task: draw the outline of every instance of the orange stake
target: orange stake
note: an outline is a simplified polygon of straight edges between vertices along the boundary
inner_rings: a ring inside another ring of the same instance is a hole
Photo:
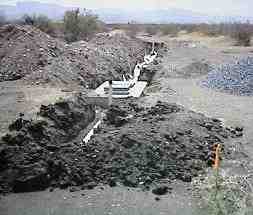
[[[220,154],[221,146],[222,145],[218,144],[215,150],[215,158],[213,167],[214,169],[218,169],[220,164],[220,160],[219,156]]]

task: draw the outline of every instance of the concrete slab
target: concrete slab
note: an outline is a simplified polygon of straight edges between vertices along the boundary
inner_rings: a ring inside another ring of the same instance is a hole
[[[133,87],[129,89],[129,94],[127,95],[112,95],[113,98],[124,98],[133,97],[137,98],[140,97],[143,91],[147,85],[147,82],[143,81],[138,81]],[[96,94],[101,97],[108,97],[108,95],[104,90],[104,88],[108,88],[109,87],[109,83],[110,82],[106,81],[98,87],[95,91]]]

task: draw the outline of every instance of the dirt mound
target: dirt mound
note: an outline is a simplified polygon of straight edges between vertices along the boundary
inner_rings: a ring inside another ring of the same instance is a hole
[[[60,55],[63,49],[63,44],[52,38],[46,34],[35,28],[30,26],[11,25],[7,25],[0,28],[0,82],[3,81],[16,80],[22,78],[33,71],[39,72],[43,67],[51,62],[55,58]]]
[[[113,180],[118,181],[127,186],[131,186],[136,187],[142,185],[148,185],[157,180],[165,178],[174,179],[179,179],[186,182],[190,182],[193,177],[198,175],[198,173],[211,164],[211,152],[215,143],[224,143],[230,137],[240,136],[242,132],[240,131],[235,135],[233,130],[223,128],[219,120],[208,118],[201,114],[185,110],[183,107],[173,104],[159,103],[150,109],[128,112],[127,118],[125,111],[116,111],[115,107],[109,111],[109,116],[114,115],[110,112],[118,113],[121,120],[121,126],[114,121],[108,120],[108,122],[94,138],[84,149],[90,156],[86,160],[93,160],[93,169],[98,180],[109,181]],[[126,121],[122,121],[125,116]]]
[[[66,44],[55,39],[35,28],[31,26],[7,25],[0,28],[0,61],[1,65],[0,72],[0,81],[5,81],[23,79],[29,84],[49,83],[51,85],[71,85],[82,86],[86,88],[95,88],[106,80],[113,79],[118,80],[122,78],[122,74],[128,73],[133,70],[136,62],[143,60],[145,45],[141,42],[130,38],[124,35],[114,34],[99,34],[88,42],[81,41],[70,44]]]
[[[100,34],[88,42],[80,41],[67,45],[64,53],[51,64],[46,66],[43,72],[39,73],[35,71],[25,79],[35,82],[50,82],[56,84],[77,84],[89,88],[95,88],[105,81],[111,79],[118,80],[122,79],[122,75],[134,69],[133,67],[138,60],[142,61],[144,53],[144,44],[121,35]],[[129,68],[131,64],[132,68]]]
[[[253,95],[253,58],[251,57],[247,57],[249,58],[241,59],[233,64],[222,65],[221,67],[215,68],[208,74],[207,79],[202,82],[203,86],[211,88],[216,89],[229,93],[239,95]]]
[[[197,78],[206,75],[210,72],[212,68],[207,61],[203,60],[196,60],[198,61],[194,61],[186,66],[179,68],[175,67],[177,66],[172,66],[169,68],[171,72],[172,73],[168,74],[169,77],[178,78],[185,78],[183,79],[192,78]]]
[[[82,98],[79,96],[68,101],[60,101],[53,105],[46,106],[42,106],[38,114],[38,118],[33,120],[26,120],[21,117],[16,120],[9,128],[11,132],[3,137],[0,143],[0,187],[1,191],[10,191],[19,192],[39,190],[43,189],[65,177],[76,181],[76,176],[73,171],[72,167],[65,162],[64,157],[59,151],[67,151],[71,152],[79,149],[79,147],[73,143],[74,139],[78,136],[80,131],[86,128],[89,123],[95,119],[95,111],[92,105],[87,105]]]
[[[79,139],[76,144],[73,140],[94,116],[94,110],[89,106],[83,105],[83,100],[76,103],[70,103],[62,102],[48,106],[42,106],[39,114],[40,118],[34,121],[27,121],[20,119],[13,124],[10,128],[12,132],[4,137],[1,143],[0,154],[1,167],[0,172],[1,191],[10,191],[19,192],[40,190],[50,186],[63,188],[82,185],[83,189],[91,189],[100,183],[114,186],[118,183],[134,187],[140,186],[147,188],[154,182],[164,178],[179,179],[188,182],[211,163],[211,152],[215,143],[225,143],[228,138],[242,135],[242,129],[232,130],[223,128],[219,120],[208,118],[201,114],[189,111],[178,105],[158,102],[156,106],[145,109],[133,103],[128,104],[124,101],[121,106],[113,106],[108,110],[107,117],[103,125],[87,145],[80,146]]]

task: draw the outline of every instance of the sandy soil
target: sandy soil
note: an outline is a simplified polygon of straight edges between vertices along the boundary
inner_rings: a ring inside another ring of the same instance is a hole
[[[26,113],[26,117],[31,117],[38,111],[41,104],[47,105],[54,102],[61,97],[65,98],[71,93],[63,92],[62,93],[61,89],[48,87],[34,86],[25,86],[22,82],[16,81],[11,81],[9,82],[1,82],[0,85],[0,123],[1,137],[6,131],[9,124],[18,117],[19,113]]]
[[[164,214],[177,215],[181,214],[194,215],[196,210],[192,205],[189,190],[188,192],[185,184],[178,184],[177,193],[168,194],[168,195],[160,197],[159,201],[155,200],[155,196],[150,192],[145,192],[135,189],[127,189],[124,187],[119,187],[113,188],[105,187],[102,191],[99,187],[91,191],[80,191],[71,193],[67,190],[63,191],[61,190],[57,190],[53,192],[46,191],[42,192],[19,194],[12,194],[7,197],[0,198],[0,207],[1,215],[12,215],[16,214],[21,215],[46,215],[44,214],[53,215],[120,215],[137,215],[146,214],[144,215]]]

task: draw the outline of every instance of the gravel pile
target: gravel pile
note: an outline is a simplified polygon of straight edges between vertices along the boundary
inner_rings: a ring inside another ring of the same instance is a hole
[[[242,129],[225,129],[219,120],[208,118],[201,114],[186,110],[179,105],[158,102],[155,106],[145,109],[132,102],[127,104],[125,100],[121,106],[112,106],[109,110],[103,126],[96,133],[88,144],[80,146],[80,140],[76,139],[81,130],[85,128],[90,121],[94,119],[94,109],[80,98],[71,102],[60,102],[54,105],[42,106],[37,119],[33,120],[25,120],[19,119],[10,126],[10,132],[0,142],[0,188],[2,192],[21,192],[41,190],[50,187],[57,187],[64,188],[76,186],[80,186],[84,189],[91,189],[99,184],[107,184],[111,186],[115,186],[120,183],[126,186],[148,188],[155,182],[159,182],[162,179],[190,181],[207,167],[211,162],[211,152],[215,143],[225,143],[229,138],[242,136]]]
[[[249,58],[241,59],[237,62],[233,64],[222,65],[221,67],[217,68],[215,68],[208,74],[207,79],[202,82],[202,85],[211,88],[216,89],[233,94],[240,95],[244,95],[248,96],[253,95],[253,58],[251,57],[247,57]]]

